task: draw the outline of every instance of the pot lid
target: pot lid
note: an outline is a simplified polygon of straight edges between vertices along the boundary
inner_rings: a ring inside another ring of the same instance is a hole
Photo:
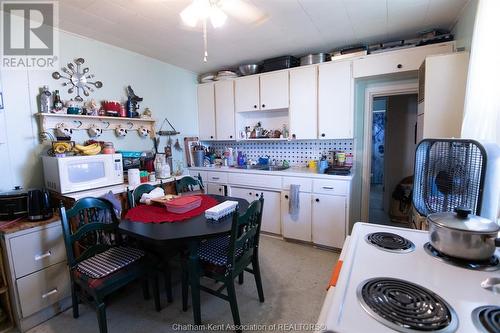
[[[451,212],[445,212],[435,213],[428,215],[428,220],[440,226],[452,229],[476,233],[494,233],[500,231],[500,226],[488,219],[471,214],[471,210],[467,208],[456,208],[455,213]]]

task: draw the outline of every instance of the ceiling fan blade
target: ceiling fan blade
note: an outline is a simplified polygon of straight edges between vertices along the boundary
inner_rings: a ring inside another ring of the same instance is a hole
[[[268,19],[268,15],[264,12],[255,6],[245,1],[241,0],[224,0],[221,4],[221,9],[229,15],[235,18],[243,23],[250,24],[248,23],[256,24],[260,24],[264,22]]]

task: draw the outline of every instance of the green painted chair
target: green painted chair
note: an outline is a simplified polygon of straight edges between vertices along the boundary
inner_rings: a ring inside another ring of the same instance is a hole
[[[160,259],[157,269],[163,272],[167,300],[169,303],[173,303],[172,280],[170,267],[168,262],[172,258],[179,252],[176,246],[153,246],[145,243],[141,246],[145,248],[150,252],[153,253]],[[157,188],[163,187],[163,183],[155,185],[147,184],[139,184],[132,192],[127,188],[128,207],[132,208],[138,206],[140,199],[144,193],[148,193]]]
[[[245,213],[240,216],[237,211],[233,215],[231,234],[202,241],[198,249],[198,255],[200,259],[200,267],[196,270],[200,274],[194,278],[199,280],[203,277],[208,277],[223,283],[222,287],[216,290],[203,286],[198,283],[190,283],[191,287],[191,292],[199,295],[200,291],[204,291],[223,299],[229,302],[235,326],[241,325],[234,283],[236,277],[240,278],[241,284],[244,271],[254,274],[259,300],[260,302],[264,302],[264,296],[260,271],[258,254],[259,248],[259,240],[261,225],[264,200],[262,194],[259,199],[252,202]],[[183,293],[183,310],[187,311],[187,292]],[[192,277],[188,277],[188,273],[184,272],[183,277],[192,281]],[[222,293],[223,289],[227,289],[227,295]],[[193,304],[193,307],[199,307],[199,304]],[[194,298],[199,300],[199,296]],[[188,285],[187,281],[183,282]]]
[[[127,187],[127,194],[128,208],[132,208],[138,205],[139,204],[140,199],[144,193],[148,193],[150,192],[156,188],[162,188],[164,183],[160,182],[161,183],[156,185],[146,184],[142,184],[138,185],[135,189],[131,191]]]
[[[119,221],[111,204],[108,200],[93,198],[84,198],[77,201],[73,207],[67,210],[61,203],[60,213],[70,275],[73,315],[74,319],[79,317],[78,301],[91,301],[91,305],[95,305],[99,327],[99,332],[103,333],[107,332],[107,327],[105,307],[105,297],[133,281],[138,279],[142,280],[143,295],[145,299],[149,299],[148,278],[152,278],[154,299],[156,310],[160,311],[160,303],[157,274],[150,268],[149,257],[141,250],[129,247],[123,242],[118,230]],[[128,264],[122,261],[124,255]]]
[[[176,180],[175,184],[176,186],[176,190],[177,194],[178,194],[195,191],[195,187],[199,187],[200,191],[204,190],[203,183],[200,173],[199,175],[195,177],[189,176],[185,176],[181,178]]]

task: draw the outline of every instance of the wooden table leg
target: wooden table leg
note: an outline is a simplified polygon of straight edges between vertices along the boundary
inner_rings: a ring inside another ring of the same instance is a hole
[[[200,294],[200,289],[199,266],[199,257],[197,253],[198,247],[198,240],[192,240],[189,245],[190,251],[188,263],[189,275],[190,284],[191,288],[192,302],[194,322],[195,325],[201,325],[201,317]]]

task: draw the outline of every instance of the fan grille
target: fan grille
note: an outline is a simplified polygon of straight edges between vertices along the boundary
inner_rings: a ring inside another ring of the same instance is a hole
[[[474,214],[479,215],[486,159],[484,148],[477,141],[467,140],[438,140],[428,139],[423,141],[417,146],[415,161],[415,181],[413,199],[414,206],[420,214],[426,216],[431,213],[452,211],[457,207],[465,207],[471,209]]]

